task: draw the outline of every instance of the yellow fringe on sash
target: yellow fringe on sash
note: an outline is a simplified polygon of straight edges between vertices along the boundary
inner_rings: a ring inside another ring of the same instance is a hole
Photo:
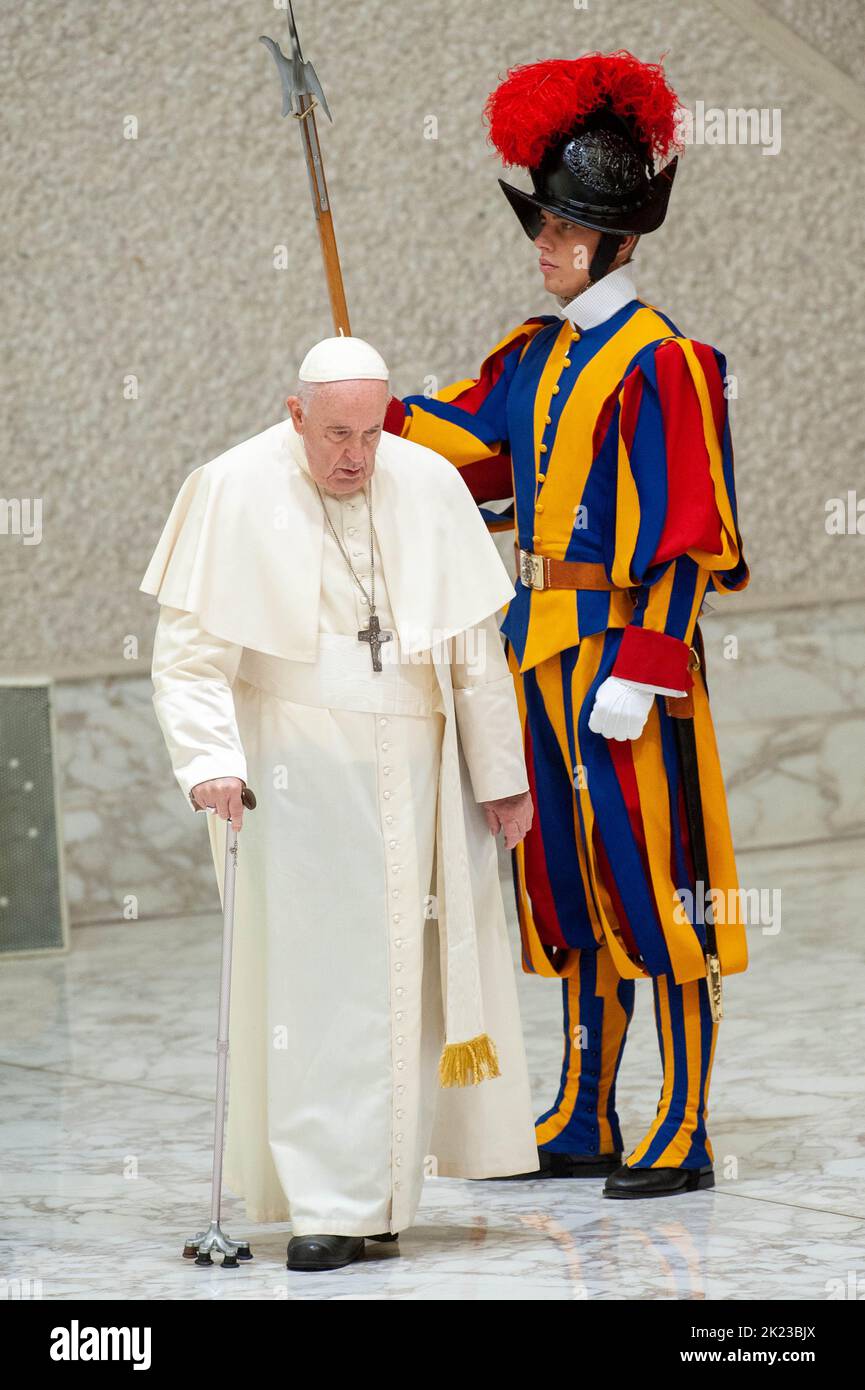
[[[445,1045],[439,1062],[439,1076],[441,1087],[475,1085],[486,1079],[501,1075],[495,1044],[487,1034],[482,1034],[467,1042]]]

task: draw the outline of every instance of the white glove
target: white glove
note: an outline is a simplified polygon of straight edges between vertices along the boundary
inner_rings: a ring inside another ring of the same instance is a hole
[[[622,741],[638,738],[642,732],[655,697],[655,690],[612,676],[604,680],[598,688],[589,720],[589,729],[607,738]]]

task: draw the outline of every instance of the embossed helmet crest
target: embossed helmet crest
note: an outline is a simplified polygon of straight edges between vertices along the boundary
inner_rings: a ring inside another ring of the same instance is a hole
[[[644,233],[656,229],[663,222],[678,158],[656,169],[677,144],[676,119],[679,102],[660,65],[643,63],[624,49],[610,54],[591,53],[574,60],[551,60],[512,68],[503,82],[491,93],[484,109],[490,139],[505,163],[529,169],[534,188],[531,194],[498,180],[529,237],[538,235],[541,208],[588,227],[621,234]]]

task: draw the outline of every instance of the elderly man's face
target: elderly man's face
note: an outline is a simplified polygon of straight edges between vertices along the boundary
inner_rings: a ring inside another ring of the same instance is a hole
[[[382,380],[355,380],[319,383],[314,386],[306,410],[295,395],[286,399],[296,431],[303,436],[307,459],[312,477],[325,490],[336,495],[348,494],[361,489],[371,476],[390,393],[388,383]]]

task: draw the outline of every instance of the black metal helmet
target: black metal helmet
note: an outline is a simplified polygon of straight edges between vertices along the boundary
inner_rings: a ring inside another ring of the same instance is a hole
[[[679,157],[656,169],[655,164],[675,142],[675,120],[678,101],[659,65],[644,64],[625,51],[609,54],[590,54],[578,60],[553,60],[513,69],[490,97],[484,110],[490,126],[490,139],[506,162],[528,168],[534,189],[528,193],[500,179],[499,183],[527,235],[534,240],[542,226],[542,210],[603,233],[588,273],[593,282],[607,272],[623,235],[651,233],[663,223]]]

